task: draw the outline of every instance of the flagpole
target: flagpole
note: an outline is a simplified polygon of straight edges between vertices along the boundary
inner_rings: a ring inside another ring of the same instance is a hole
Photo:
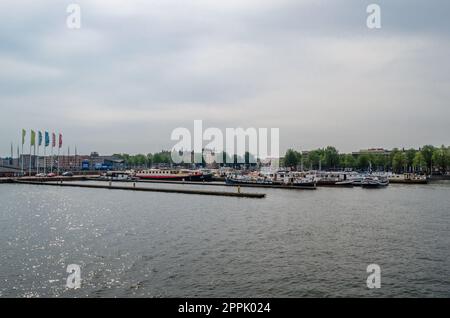
[[[31,152],[32,144],[31,146],[32,141],[31,140],[32,136],[30,136],[30,144],[29,159],[29,176],[31,176],[31,170],[32,166],[31,157]]]
[[[24,145],[22,142],[21,153],[21,174],[23,177],[24,173]]]
[[[70,146],[68,146],[68,150],[67,154],[68,154],[67,158],[68,168],[69,166],[69,171],[71,171],[71,167],[70,156]]]
[[[52,135],[52,140],[51,157],[51,173],[53,173],[54,156],[54,152],[55,138],[56,138],[53,132]]]
[[[79,166],[77,160],[77,147],[75,144],[75,169],[81,170],[79,168]]]
[[[38,175],[39,172],[39,154],[40,144],[38,141],[37,154],[37,158],[36,169]]]
[[[62,140],[62,135],[60,132],[58,135],[58,176],[60,172],[60,159],[61,161],[60,155],[60,151],[63,145]]]
[[[53,145],[52,143],[51,152],[51,159],[50,163],[51,167],[51,173],[53,173],[53,152],[54,154],[53,149]]]
[[[44,173],[46,176],[46,147],[44,142],[44,158],[43,162],[44,166]]]
[[[24,157],[23,155],[24,149],[24,134],[25,130],[23,128],[22,130],[22,137],[21,158],[20,157],[21,163],[21,176],[25,175],[24,174],[24,159],[23,161]]]
[[[47,174],[47,166],[46,161],[47,163],[46,153],[46,149],[50,144],[50,136],[48,131],[44,131],[44,164],[44,173]]]
[[[36,141],[35,144],[33,146],[33,153],[34,151],[33,156],[35,160],[34,168],[37,170],[36,161]]]
[[[58,153],[57,158],[58,156],[57,169],[57,174],[59,177],[60,165],[60,148],[58,145]]]

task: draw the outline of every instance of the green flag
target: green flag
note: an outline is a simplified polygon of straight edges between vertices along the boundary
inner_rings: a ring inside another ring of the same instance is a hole
[[[42,145],[43,137],[42,132],[40,131],[38,131],[38,146],[41,146]]]
[[[26,130],[24,129],[22,129],[22,144],[23,146],[25,142]]]
[[[31,141],[30,145],[33,146],[35,145],[36,134],[34,130],[31,130]]]

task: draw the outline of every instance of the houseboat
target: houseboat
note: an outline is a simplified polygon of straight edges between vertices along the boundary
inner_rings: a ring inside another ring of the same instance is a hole
[[[347,174],[346,173],[336,172],[327,172],[317,171],[313,173],[314,178],[317,182],[317,186],[327,186],[348,187],[353,187],[353,180],[347,178]]]
[[[180,181],[208,181],[212,178],[212,174],[206,174],[199,170],[188,170],[166,169],[147,169],[145,170],[140,170],[135,172],[135,177],[139,179],[148,180],[157,180]]]
[[[428,183],[428,181],[427,177],[423,175],[419,175],[412,173],[407,173],[403,174],[395,174],[389,175],[389,182],[392,183],[398,183],[417,184],[424,184]]]
[[[107,172],[103,174],[98,178],[101,180],[120,181],[128,181],[133,180],[135,179],[133,171],[107,171]]]
[[[371,175],[367,176],[362,180],[361,185],[364,188],[378,188],[385,187],[389,185],[389,180],[387,177],[375,176],[369,176]]]

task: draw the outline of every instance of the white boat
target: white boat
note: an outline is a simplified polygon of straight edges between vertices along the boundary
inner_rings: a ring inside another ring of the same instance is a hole
[[[231,175],[226,178],[226,183],[231,184],[243,184],[266,185],[273,185],[279,187],[286,187],[309,188],[316,188],[316,181],[312,178],[305,177],[299,173],[287,171],[277,171],[279,172],[267,173],[262,174],[260,173],[253,173],[246,175]]]
[[[406,173],[404,174],[392,174],[388,177],[390,182],[393,183],[398,183],[417,184],[424,184],[428,183],[428,178],[424,175],[419,175],[412,173]]]
[[[316,181],[312,178],[306,177],[302,177],[304,178],[295,178],[291,184],[295,187],[303,187],[307,188],[311,187],[312,188],[316,188]]]
[[[366,176],[367,175],[359,174],[349,174],[347,178],[348,178],[349,182],[350,180],[354,186],[361,186],[362,184],[362,182]]]
[[[117,181],[124,181],[133,180],[134,178],[134,172],[132,171],[109,171],[105,173],[98,179],[106,180]]]
[[[384,187],[390,184],[388,178],[385,178],[377,176],[367,176],[362,180],[361,185],[364,188],[377,188]]]
[[[353,186],[353,182],[347,178],[347,174],[346,173],[338,172],[334,172],[319,171],[315,172],[315,178],[317,181],[317,185],[320,186],[330,186],[347,187],[351,187]]]
[[[250,176],[246,175],[236,175],[234,176],[228,176],[226,179],[226,183],[229,184],[259,184],[259,185],[263,184],[269,185],[273,184],[272,180],[271,180],[267,178]]]

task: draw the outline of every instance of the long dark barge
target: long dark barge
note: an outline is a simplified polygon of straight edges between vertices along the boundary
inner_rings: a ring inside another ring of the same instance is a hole
[[[250,183],[234,184],[222,182],[205,182],[183,181],[156,180],[149,180],[137,179],[135,180],[110,180],[113,182],[122,182],[131,183],[135,182],[146,183],[151,183],[176,184],[195,185],[216,186],[228,186],[234,187],[241,186],[239,187],[268,188],[284,189],[299,190],[314,190],[317,188],[313,186],[297,186],[287,185],[265,184]],[[88,178],[89,181],[111,181],[107,179],[95,178]]]

